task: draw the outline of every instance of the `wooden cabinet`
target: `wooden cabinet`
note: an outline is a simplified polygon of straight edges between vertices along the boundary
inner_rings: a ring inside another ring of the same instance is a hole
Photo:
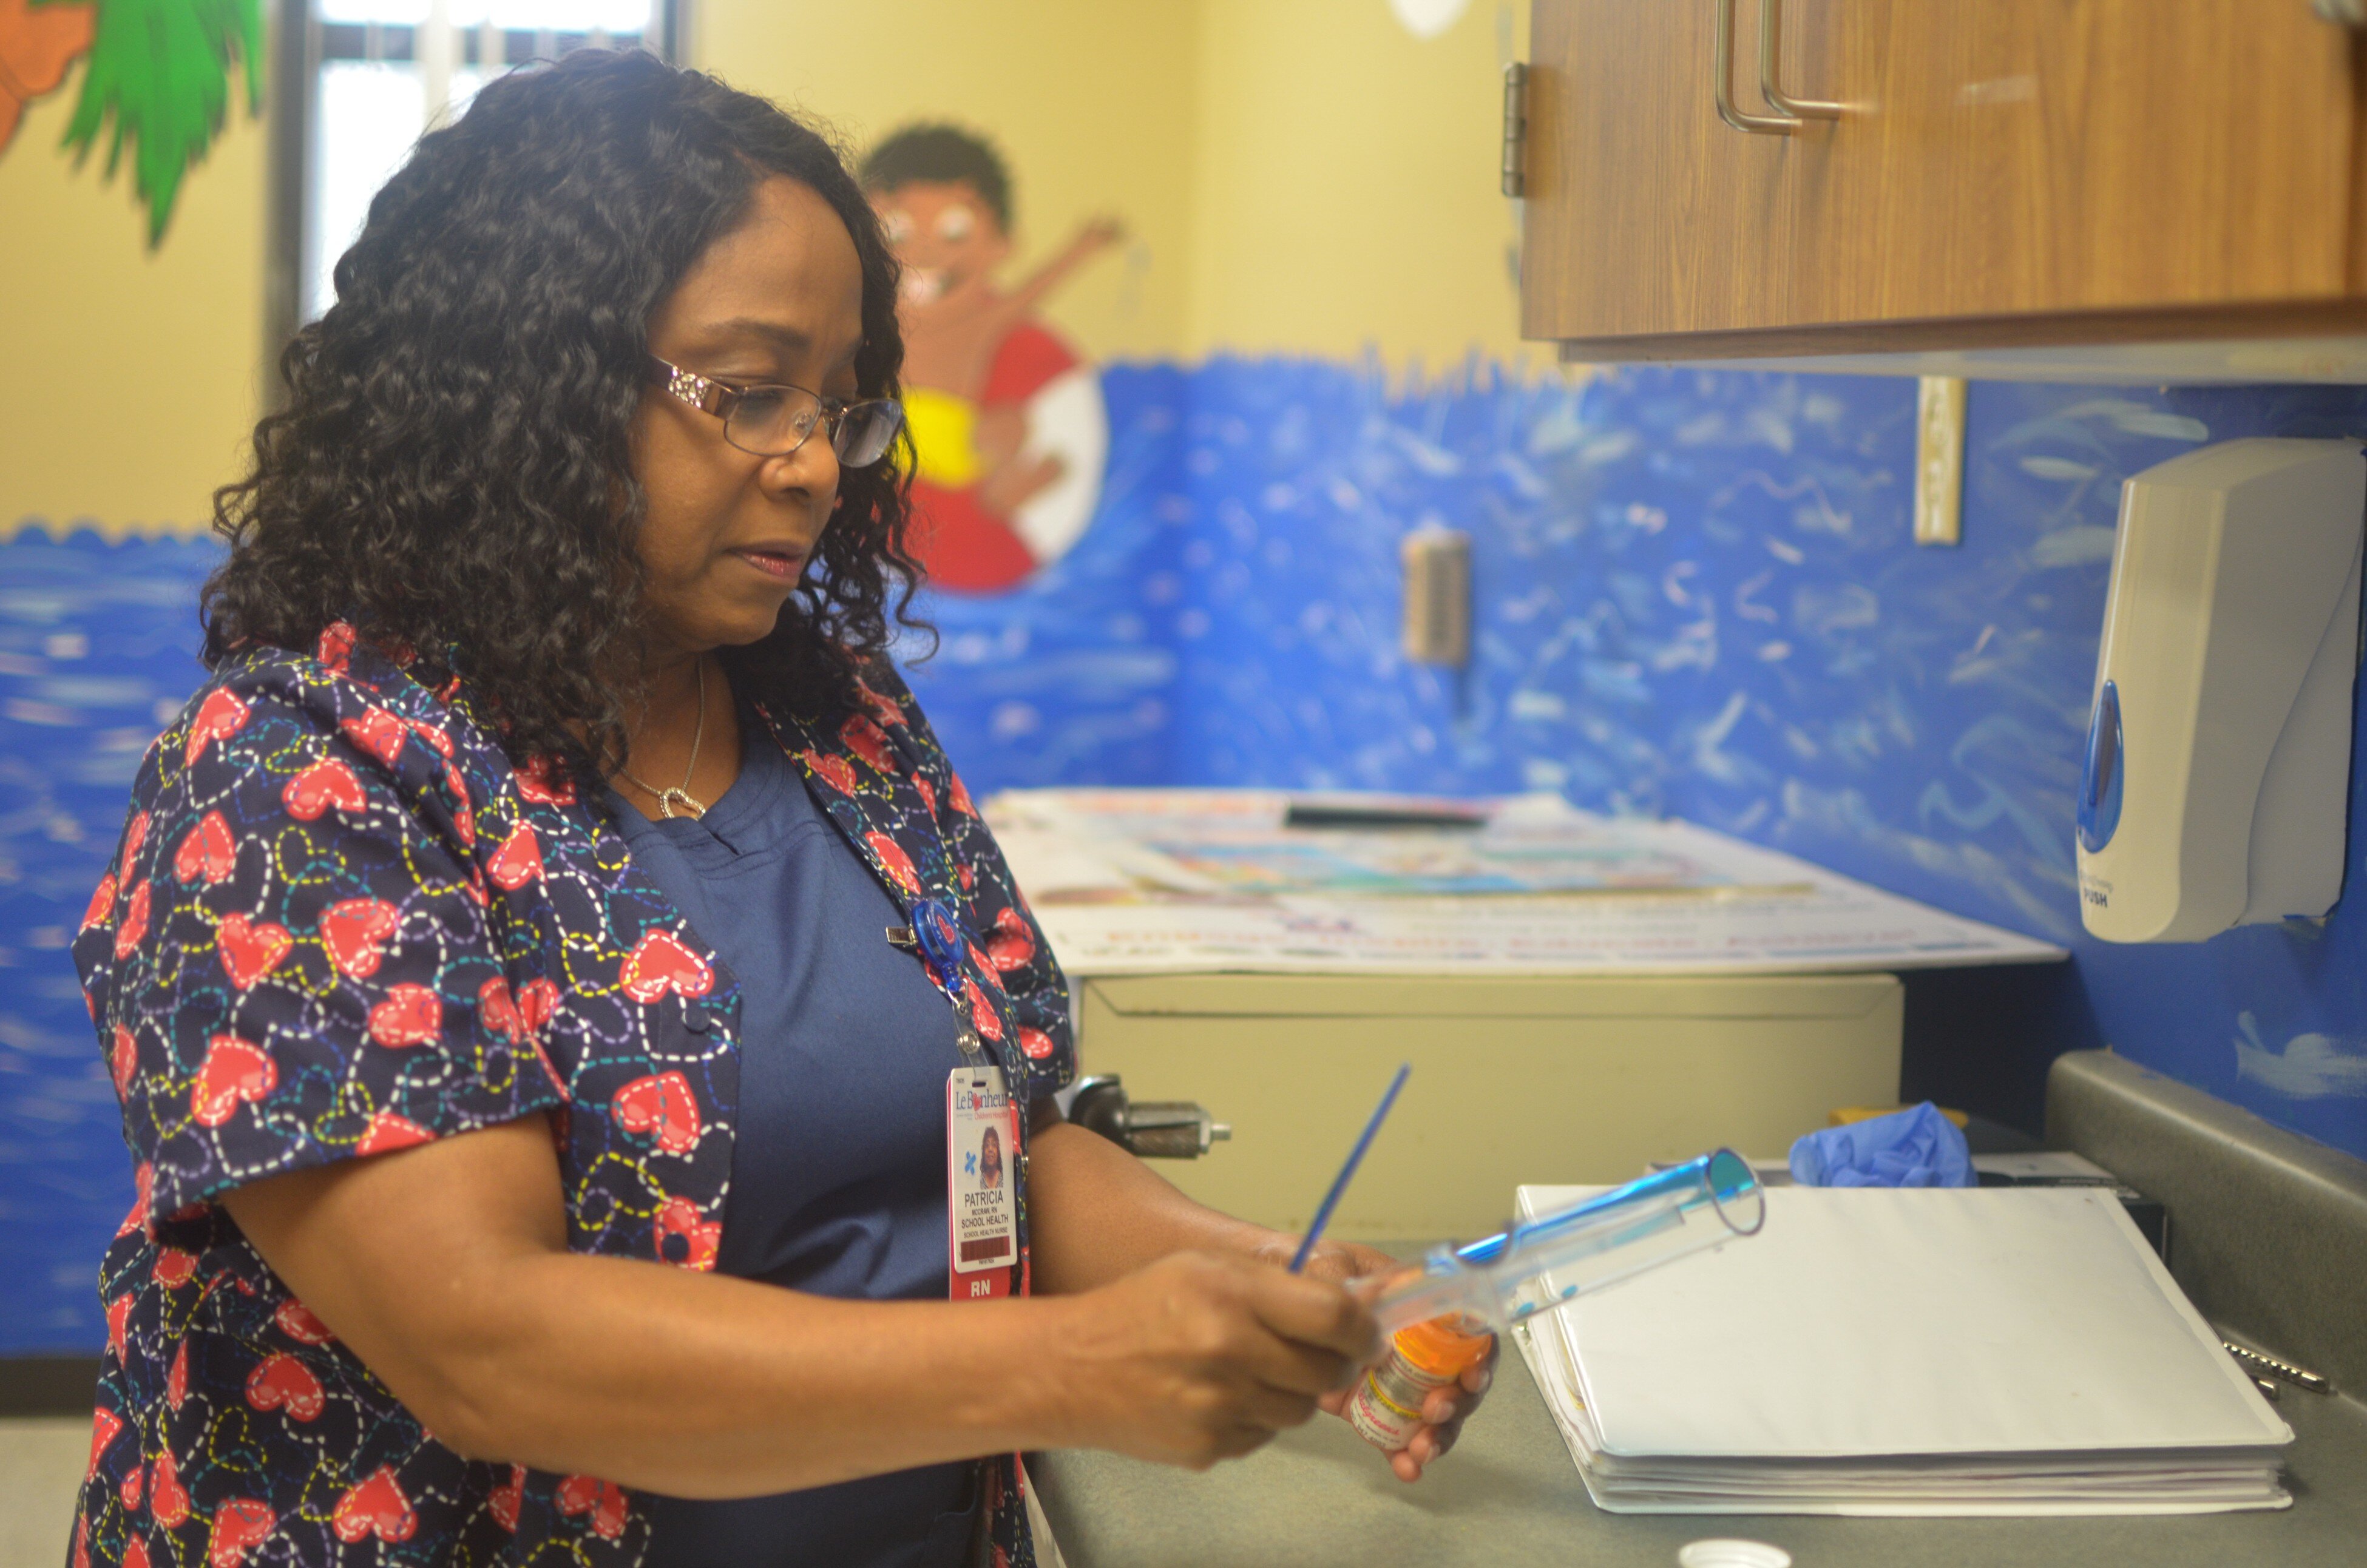
[[[1738,357],[2367,332],[2367,237],[2356,34],[2316,17],[2308,0],[1535,0],[1528,107],[1524,331],[1585,358]],[[1762,25],[1773,24],[1778,92],[1839,106],[1837,116],[1798,118],[1784,134],[1744,131],[1720,117],[1716,81],[1721,13],[1730,16],[1731,107],[1737,118],[1785,118],[1762,96]]]

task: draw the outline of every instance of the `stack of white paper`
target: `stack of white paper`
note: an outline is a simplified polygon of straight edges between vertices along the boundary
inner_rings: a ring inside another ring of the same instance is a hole
[[[1761,1234],[1628,1280],[1533,1322],[1516,1337],[1594,1501],[1612,1512],[1913,1515],[2175,1513],[2287,1506],[2278,1452],[2293,1436],[2237,1367],[2108,1191],[2094,1190],[1775,1190]],[[1556,1210],[1592,1190],[1523,1187],[1518,1197],[1523,1217]]]

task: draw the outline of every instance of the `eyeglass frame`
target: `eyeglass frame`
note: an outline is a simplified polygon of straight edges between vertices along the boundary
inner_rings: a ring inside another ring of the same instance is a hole
[[[649,356],[663,389],[682,402],[723,422],[726,443],[750,455],[769,457],[792,456],[802,448],[817,430],[828,427],[834,457],[837,434],[843,420],[851,412],[880,405],[897,407],[901,421],[901,404],[891,399],[836,400],[792,383],[757,383],[736,388],[681,367],[652,354]],[[782,452],[755,452],[739,446],[730,435],[730,414],[742,400],[758,391],[798,391],[814,400],[820,411],[814,425],[792,446]],[[886,448],[868,463],[848,467],[866,468],[885,457]]]

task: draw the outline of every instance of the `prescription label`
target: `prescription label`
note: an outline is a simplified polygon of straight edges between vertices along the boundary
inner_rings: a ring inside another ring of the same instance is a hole
[[[1012,1293],[1012,1267],[1017,1260],[1015,1206],[1012,1191],[1018,1145],[1017,1113],[1000,1069],[991,1066],[965,1067],[951,1072],[947,1087],[947,1173],[950,1293],[954,1300],[992,1299]]]

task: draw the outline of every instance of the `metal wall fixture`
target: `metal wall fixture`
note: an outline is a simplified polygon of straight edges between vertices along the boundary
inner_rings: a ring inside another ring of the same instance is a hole
[[[1503,73],[1502,130],[1501,170],[1501,188],[1502,196],[1517,199],[1525,196],[1525,158],[1527,65],[1516,62],[1506,65]]]
[[[1781,0],[1760,0],[1760,88],[1764,100],[1780,113],[1761,114],[1742,109],[1735,101],[1732,85],[1736,0],[1717,0],[1715,62],[1715,102],[1719,118],[1732,129],[1752,134],[1788,135],[1798,132],[1810,118],[1837,119],[1847,112],[1847,106],[1832,101],[1792,97],[1781,87],[1778,41],[1781,30]]]
[[[1920,546],[1954,546],[1961,544],[1961,514],[1966,408],[1966,382],[1962,378],[1925,377],[1919,379],[1917,464],[1912,508],[1914,541]]]
[[[1410,660],[1459,669],[1468,661],[1470,646],[1471,562],[1469,536],[1463,531],[1427,525],[1406,535],[1400,546],[1404,587],[1402,647]]]
[[[1139,1157],[1193,1159],[1207,1156],[1214,1143],[1231,1139],[1231,1126],[1217,1121],[1196,1101],[1131,1101],[1118,1075],[1100,1075],[1080,1079],[1069,1105],[1068,1119],[1128,1149]]]

